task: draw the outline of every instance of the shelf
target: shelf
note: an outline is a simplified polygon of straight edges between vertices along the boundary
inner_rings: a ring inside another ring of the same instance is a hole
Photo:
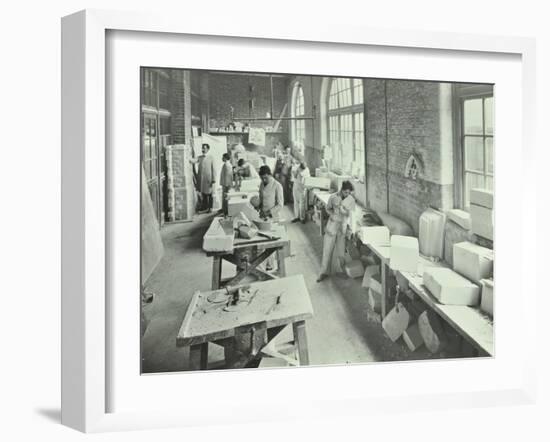
[[[250,133],[248,132],[239,132],[233,131],[235,132],[228,131],[230,132],[224,131],[217,132],[215,131],[209,131],[208,133],[211,135],[247,135]],[[266,136],[271,134],[274,135],[278,135],[283,134],[286,132],[278,131],[273,131],[269,132],[267,131],[265,132]]]

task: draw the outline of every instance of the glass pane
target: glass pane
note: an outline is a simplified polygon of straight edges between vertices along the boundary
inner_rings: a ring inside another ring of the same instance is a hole
[[[156,142],[156,138],[150,138],[150,150],[151,148],[150,157],[152,158],[156,158],[157,147]]]
[[[144,161],[149,159],[150,157],[150,143],[149,138],[148,136],[144,136],[144,146],[143,159]]]
[[[344,103],[345,101],[345,106],[350,106],[352,103],[351,93],[351,89],[346,89],[345,94],[344,92],[345,98]]]
[[[466,172],[465,175],[464,201],[465,207],[469,207],[470,203],[470,190],[476,188],[485,188],[485,180],[483,175],[480,175]]]
[[[484,171],[484,152],[483,137],[470,137],[466,136],[464,140],[465,148],[465,169],[469,171],[477,171],[483,173]]]
[[[364,149],[364,137],[363,132],[355,132],[355,149],[363,151]]]
[[[483,134],[483,126],[482,105],[483,101],[480,97],[480,99],[472,99],[464,101],[464,134]]]
[[[355,130],[358,131],[362,131],[363,129],[363,112],[360,112],[355,114]]]
[[[363,103],[363,87],[362,80],[360,79],[355,79],[354,82],[354,104],[358,104]]]
[[[494,173],[494,164],[493,166],[494,159],[494,155],[493,138],[491,137],[487,137],[485,143],[486,143],[487,163],[487,170],[490,174]]]
[[[485,133],[488,134],[493,134],[494,123],[493,114],[493,97],[490,97],[485,99],[485,110],[484,108],[485,114],[484,116],[485,120]]]

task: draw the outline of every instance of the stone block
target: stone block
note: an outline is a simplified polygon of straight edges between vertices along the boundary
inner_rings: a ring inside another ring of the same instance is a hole
[[[259,192],[260,185],[261,183],[261,179],[257,178],[253,178],[249,179],[245,179],[241,181],[239,190],[242,192]]]
[[[453,209],[449,211],[448,210],[447,215],[448,219],[452,221],[462,228],[466,230],[471,230],[471,215],[467,212],[463,210],[457,209]]]
[[[351,261],[345,264],[344,268],[347,275],[351,278],[358,278],[364,275],[364,268],[362,262],[359,260],[351,260]]]
[[[407,328],[403,334],[403,339],[405,343],[411,352],[415,350],[424,344],[424,341],[422,337],[417,323],[413,323]]]
[[[425,346],[432,353],[436,353],[443,350],[447,344],[447,338],[442,325],[441,320],[435,313],[429,310],[427,310],[419,315],[417,324]]]
[[[235,216],[243,212],[249,220],[253,220],[259,217],[258,211],[253,207],[247,199],[232,199],[228,201],[228,216]]]
[[[304,181],[304,184],[306,188],[314,188],[328,190],[330,189],[330,180],[329,178],[321,177],[306,177]]]
[[[494,198],[493,197],[493,192],[485,189],[480,188],[470,189],[470,204],[474,204],[480,206],[491,209],[493,209]]]
[[[416,273],[417,271],[419,260],[419,243],[417,238],[409,236],[393,235],[390,241],[391,246],[390,249],[390,268],[395,271],[398,270]]]
[[[420,251],[424,256],[431,257],[443,258],[444,238],[444,229],[446,217],[443,213],[430,208],[423,212],[419,219],[419,241]]]
[[[380,266],[378,265],[367,265],[364,272],[362,283],[362,287],[366,288],[370,288],[370,283],[371,277],[375,275],[380,273]]]
[[[362,228],[361,226],[357,235],[361,242],[366,245],[368,244],[379,245],[390,245],[390,233],[389,229],[385,226],[363,226]]]
[[[452,270],[447,268],[435,267],[429,267],[425,269],[423,276],[423,283],[431,294],[442,304],[455,305],[466,305],[471,306],[479,304],[480,290],[478,286]]]
[[[493,317],[494,283],[492,279],[481,279],[482,287],[482,291],[480,307],[482,311]]]
[[[470,210],[472,222],[472,229],[473,233],[487,239],[493,240],[493,210],[482,206],[471,204],[470,206]]]
[[[218,219],[215,219],[203,237],[203,251],[213,252],[232,251],[234,243],[234,234],[232,230],[226,231]]]
[[[402,303],[398,303],[386,316],[382,321],[382,326],[389,338],[394,342],[398,339],[409,326],[410,315]]]
[[[479,283],[481,279],[492,277],[493,271],[494,252],[492,250],[470,242],[460,242],[453,245],[453,269],[463,276],[476,283]]]
[[[382,298],[381,293],[371,289],[369,289],[368,292],[368,303],[371,308],[374,312],[379,313],[381,312],[381,306]]]

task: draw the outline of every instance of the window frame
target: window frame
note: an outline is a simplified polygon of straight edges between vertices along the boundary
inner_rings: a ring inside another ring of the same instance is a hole
[[[466,184],[466,174],[472,174],[483,176],[485,183],[488,177],[492,178],[494,183],[494,126],[492,134],[487,134],[485,126],[485,100],[489,98],[495,99],[494,94],[494,85],[454,85],[453,90],[454,97],[455,131],[455,155],[457,159],[454,170],[455,178],[455,206],[463,210],[468,211],[470,206],[466,204],[467,197],[465,188]],[[465,129],[464,106],[466,100],[482,99],[482,129],[484,131],[480,134],[466,134]],[[482,138],[483,142],[483,172],[466,169],[466,160],[465,143],[466,137]],[[486,140],[490,138],[493,140],[493,172],[488,172],[487,150],[485,146]],[[493,125],[494,123],[494,103],[493,105]]]
[[[344,169],[342,163],[344,156],[342,140],[341,136],[342,132],[349,132],[351,141],[351,150],[352,161],[360,165],[360,174],[356,177],[351,169],[350,174],[361,183],[364,183],[366,179],[366,169],[365,160],[366,156],[365,117],[364,82],[363,78],[341,77],[332,77],[327,90],[326,101],[327,111],[326,124],[327,136],[327,140],[332,152],[332,158],[338,156],[338,161],[337,166],[331,165],[330,169],[340,174],[344,174]],[[342,89],[335,93],[332,93],[334,80],[349,80],[349,88]],[[340,105],[340,99],[348,89],[350,104]],[[348,115],[351,121],[349,129],[342,129],[343,123],[343,119]],[[357,147],[357,133],[362,132],[362,146]],[[338,134],[337,152],[335,152],[333,133]],[[337,107],[331,108],[331,102],[333,96],[337,101]],[[362,121],[362,125],[361,129],[357,129],[356,124],[357,120]],[[337,128],[331,125],[332,121],[336,122]],[[356,90],[360,87],[361,90],[357,94]],[[360,86],[356,86],[356,82],[360,82]],[[357,98],[361,100],[359,103],[356,102]],[[357,155],[360,150],[361,154]]]
[[[305,117],[305,99],[303,87],[300,82],[296,82],[293,89],[291,108],[292,110],[291,114],[293,118],[301,117]],[[294,119],[291,124],[292,138],[294,143],[300,142],[305,150],[306,144],[306,136],[305,119]],[[297,107],[299,101],[301,101],[301,111],[299,114]]]

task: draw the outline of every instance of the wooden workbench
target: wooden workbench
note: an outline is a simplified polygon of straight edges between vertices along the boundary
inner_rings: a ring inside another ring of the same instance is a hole
[[[226,289],[204,292],[196,292],[191,300],[176,339],[176,346],[190,346],[190,369],[207,369],[208,353],[208,343],[215,343],[225,347],[227,368],[237,368],[245,365],[249,360],[236,362],[231,353],[237,339],[245,334],[251,335],[247,342],[255,341],[254,337],[260,335],[262,344],[266,344],[275,334],[288,324],[293,324],[294,344],[298,353],[300,365],[309,365],[309,360],[305,321],[313,316],[313,309],[308,291],[302,274],[273,280],[251,283],[249,292],[256,292],[250,303],[243,302],[238,311],[225,311],[226,303],[212,303],[207,299],[213,294],[224,294]],[[255,357],[261,350],[261,346],[249,356]],[[275,305],[277,296],[281,296],[280,304]]]
[[[212,290],[219,289],[222,285],[222,260],[226,260],[236,265],[240,264],[237,254],[249,249],[250,253],[250,259],[245,267],[237,270],[237,274],[232,278],[223,283],[233,285],[238,285],[247,275],[254,275],[260,279],[273,279],[277,277],[272,274],[259,269],[258,266],[268,258],[271,254],[275,253],[277,257],[278,273],[278,277],[282,277],[286,276],[285,258],[290,255],[290,244],[286,230],[285,225],[274,224],[271,234],[277,237],[277,239],[268,239],[262,236],[258,235],[250,239],[236,238],[234,240],[232,250],[221,251],[217,252],[209,251],[206,255],[213,258],[212,273]],[[233,230],[231,219],[224,220],[223,217],[215,217],[211,223],[220,223],[226,227],[229,231]]]
[[[456,305],[447,305],[439,303],[429,292],[423,284],[422,273],[399,272],[409,281],[409,286],[418,297],[473,346],[481,355],[490,356],[494,356],[494,333],[492,320],[477,307]]]
[[[478,307],[447,305],[439,303],[429,292],[423,284],[423,273],[425,268],[430,266],[447,267],[445,262],[434,262],[420,256],[417,273],[398,271],[408,282],[410,288],[420,299],[472,345],[482,354],[492,356],[494,352],[493,341],[493,324],[489,317],[482,312]],[[396,283],[389,265],[390,255],[390,246],[368,244],[367,246],[381,262],[382,304],[382,317],[386,316],[390,308],[391,295],[395,292]]]

